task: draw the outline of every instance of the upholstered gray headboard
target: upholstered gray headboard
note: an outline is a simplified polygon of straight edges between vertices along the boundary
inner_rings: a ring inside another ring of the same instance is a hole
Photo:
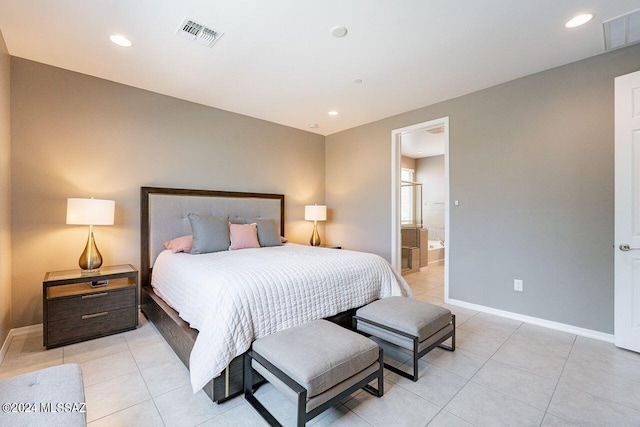
[[[141,281],[143,286],[150,284],[150,275],[155,259],[164,248],[163,243],[177,237],[191,234],[191,227],[187,215],[191,213],[216,216],[223,215],[229,215],[230,219],[237,218],[250,218],[273,219],[280,228],[280,232],[284,237],[284,195],[278,194],[252,193],[178,189],[150,187],[141,187]]]

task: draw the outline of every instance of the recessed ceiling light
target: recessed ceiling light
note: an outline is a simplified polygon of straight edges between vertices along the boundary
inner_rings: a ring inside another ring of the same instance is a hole
[[[131,47],[133,43],[127,38],[125,36],[119,35],[111,35],[110,38],[111,41],[116,44],[123,47]]]
[[[583,14],[575,16],[575,17],[568,21],[565,25],[566,28],[574,28],[585,24],[593,19],[594,15],[589,13],[585,14]]]
[[[418,151],[417,154],[423,154],[423,151]]]
[[[348,29],[344,26],[333,26],[330,31],[333,36],[339,38],[341,38],[347,35],[348,31]]]
[[[333,111],[329,111],[328,114],[328,115],[332,116],[336,116],[340,113],[338,111],[332,110]]]
[[[311,128],[318,128],[318,125],[315,123],[310,123],[309,126]]]

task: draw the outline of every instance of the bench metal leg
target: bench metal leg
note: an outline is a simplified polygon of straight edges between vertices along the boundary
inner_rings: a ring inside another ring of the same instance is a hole
[[[253,393],[253,369],[250,363],[253,359],[295,392],[297,393],[297,426],[300,427],[305,425],[309,421],[330,407],[334,406],[347,396],[361,388],[381,398],[384,392],[384,385],[383,378],[384,374],[383,359],[383,351],[380,347],[378,360],[379,364],[379,369],[357,383],[310,411],[306,413],[307,395],[307,390],[259,354],[250,349],[244,356],[244,396],[248,403],[272,426],[282,426],[277,420],[257,399]],[[368,383],[376,379],[378,380],[378,388],[371,387]]]
[[[451,351],[455,351],[455,347],[456,343],[455,344],[456,338],[456,318],[455,314],[452,314],[452,320],[453,330],[451,336],[452,342],[451,340],[451,345],[440,344],[439,347],[446,350]]]
[[[415,382],[418,380],[419,359],[421,356],[418,351],[419,342],[417,337],[413,337],[413,349],[412,354],[413,374],[408,373],[402,370],[391,365],[385,363],[384,367],[393,372],[403,377],[411,380]]]
[[[368,384],[363,387],[364,390],[377,397],[382,397],[384,394],[384,366],[385,368],[384,362],[383,349],[379,347],[379,357],[378,361],[379,367],[377,378],[378,385],[377,389]]]
[[[247,401],[253,408],[257,410],[264,420],[268,422],[270,426],[275,427],[282,426],[261,403],[256,398],[253,393],[253,369],[251,366],[251,362],[252,358],[249,350],[244,356],[244,396]]]
[[[435,348],[439,347],[449,351],[455,351],[456,316],[452,313],[452,332],[430,346],[419,352],[419,345],[418,338],[407,333],[373,321],[355,316],[354,315],[353,321],[354,329],[361,334],[369,336],[370,335],[357,330],[357,323],[360,321],[369,324],[412,340],[413,342],[412,360],[413,364],[412,370],[412,374],[404,371],[391,365],[384,363],[385,368],[403,377],[416,382],[419,376],[419,359],[426,354]],[[453,340],[451,346],[442,344],[445,341],[450,338]]]

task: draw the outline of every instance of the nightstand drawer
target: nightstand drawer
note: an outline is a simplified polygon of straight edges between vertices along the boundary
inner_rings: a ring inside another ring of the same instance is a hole
[[[129,307],[135,307],[136,303],[136,287],[113,289],[106,287],[102,290],[91,293],[63,298],[51,299],[46,302],[48,321],[51,322],[69,318],[76,318],[83,315],[92,314],[99,312],[108,312]]]
[[[124,265],[104,266],[98,271],[68,270],[47,272],[43,281],[43,343],[45,347],[52,348],[135,329],[138,324],[138,271],[130,264]],[[91,284],[101,282],[107,285],[93,288]]]
[[[79,315],[56,321],[50,321],[48,327],[48,336],[47,347],[52,347],[62,343],[65,344],[82,340],[89,337],[99,336],[129,329],[135,328],[137,324],[137,309],[133,305],[132,307],[111,311],[104,310],[89,314]]]

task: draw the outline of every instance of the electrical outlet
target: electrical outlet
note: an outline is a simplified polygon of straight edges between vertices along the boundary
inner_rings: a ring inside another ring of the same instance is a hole
[[[522,292],[523,290],[523,280],[519,279],[514,279],[514,290]]]

